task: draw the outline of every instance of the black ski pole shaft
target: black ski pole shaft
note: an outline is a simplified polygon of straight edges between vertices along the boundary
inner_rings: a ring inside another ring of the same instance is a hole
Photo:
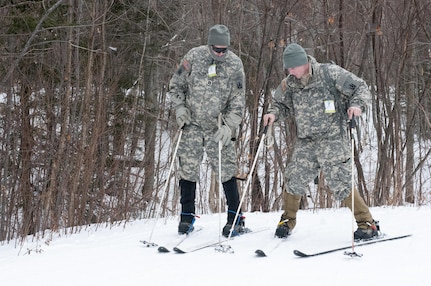
[[[356,127],[356,119],[354,115],[352,115],[352,117],[350,121],[349,120],[349,125],[350,129],[355,129]]]

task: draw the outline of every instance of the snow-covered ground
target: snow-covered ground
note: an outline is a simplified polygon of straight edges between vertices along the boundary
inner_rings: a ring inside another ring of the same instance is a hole
[[[268,228],[267,230],[234,238],[228,243],[235,253],[216,253],[214,246],[188,254],[158,253],[157,248],[146,248],[139,240],[150,240],[160,245],[166,245],[177,237],[177,218],[158,219],[152,233],[155,220],[141,220],[110,227],[90,226],[75,234],[52,234],[36,241],[32,236],[22,245],[7,244],[0,246],[0,285],[14,286],[47,285],[78,286],[95,285],[241,285],[429,285],[429,277],[431,245],[430,241],[431,231],[431,207],[418,207],[381,207],[371,208],[373,216],[380,221],[382,231],[389,236],[413,234],[407,238],[355,248],[356,252],[364,255],[359,259],[343,255],[343,251],[311,258],[298,258],[293,255],[293,250],[298,249],[304,252],[314,252],[351,245],[352,224],[350,211],[346,208],[322,210],[301,210],[298,214],[298,223],[292,235],[277,250],[262,258],[256,257],[254,251],[274,243],[273,233],[281,213],[246,213],[246,225],[252,229]],[[195,223],[204,228],[184,242],[184,248],[189,244],[198,244],[219,239],[220,221],[218,214],[203,216]],[[226,220],[223,213],[222,224]]]

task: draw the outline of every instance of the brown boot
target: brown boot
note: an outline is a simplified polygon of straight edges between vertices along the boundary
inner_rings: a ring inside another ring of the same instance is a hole
[[[368,207],[363,199],[360,195],[356,188],[354,190],[354,215],[358,228],[354,234],[354,239],[358,240],[361,239],[370,239],[378,235],[379,229],[378,223],[374,220],[370,212]],[[352,209],[352,191],[348,197],[342,201],[347,205],[351,211]]]
[[[283,192],[283,204],[284,212],[281,217],[280,221],[278,224],[275,234],[278,238],[283,238],[289,236],[296,224],[296,214],[299,208],[301,197],[300,195],[295,195],[287,192]]]

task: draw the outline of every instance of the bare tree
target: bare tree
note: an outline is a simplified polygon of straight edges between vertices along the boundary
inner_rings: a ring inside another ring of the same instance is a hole
[[[227,24],[231,33],[231,49],[242,58],[246,73],[246,109],[236,143],[240,176],[253,176],[248,191],[240,182],[241,191],[247,193],[244,211],[278,211],[281,207],[281,196],[284,185],[284,167],[290,159],[295,138],[295,126],[290,118],[280,124],[273,148],[256,154],[263,130],[261,118],[266,111],[273,91],[285,75],[281,60],[284,47],[291,42],[299,42],[320,62],[334,62],[366,79],[372,94],[372,104],[363,126],[363,138],[354,151],[359,190],[370,205],[422,204],[429,202],[430,174],[429,170],[431,129],[430,116],[431,58],[430,54],[431,28],[428,23],[431,5],[427,0],[382,1],[324,0],[205,1],[201,0],[89,1],[58,0],[54,1],[9,1],[0,7],[0,97],[0,173],[0,240],[7,241],[30,234],[41,235],[45,229],[75,231],[89,223],[114,223],[136,218],[154,216],[156,207],[162,206],[162,216],[177,215],[179,200],[176,171],[169,177],[167,172],[177,129],[166,93],[167,85],[179,61],[190,48],[206,44],[208,28],[217,23]],[[217,212],[218,189],[208,163],[203,161],[197,205],[199,213]],[[303,202],[303,207],[331,207],[336,206],[321,174]],[[251,174],[250,167],[256,156],[258,160],[257,168]],[[166,184],[169,188],[165,197],[161,197],[161,190]],[[364,150],[372,155],[363,159]]]

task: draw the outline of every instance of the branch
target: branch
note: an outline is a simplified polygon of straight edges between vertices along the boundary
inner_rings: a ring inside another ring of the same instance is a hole
[[[64,0],[60,0],[51,7],[51,8],[47,10],[46,14],[42,16],[31,35],[19,56],[17,58],[13,63],[8,72],[1,82],[0,86],[4,86],[6,82],[9,78],[21,60],[27,52],[28,51],[31,44],[34,39],[39,31],[43,23],[46,19],[55,9],[61,5]]]

